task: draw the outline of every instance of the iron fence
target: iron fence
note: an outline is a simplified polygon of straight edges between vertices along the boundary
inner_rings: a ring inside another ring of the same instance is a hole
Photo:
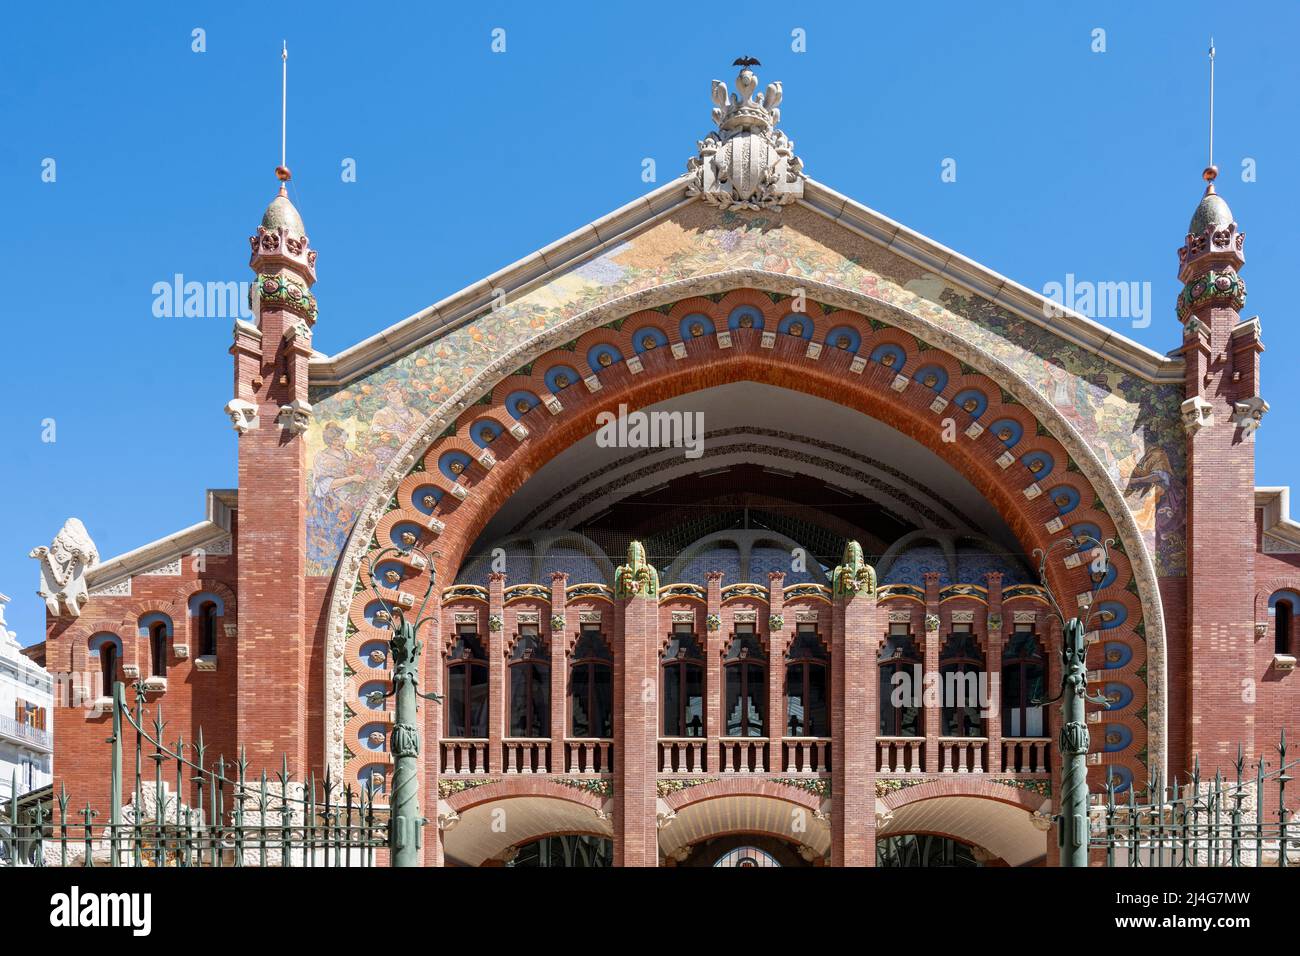
[[[1198,760],[1186,781],[1150,779],[1140,798],[1135,786],[1128,789],[1127,800],[1117,799],[1112,785],[1104,795],[1098,795],[1091,809],[1090,849],[1104,852],[1104,865],[1114,867],[1284,867],[1300,865],[1300,829],[1292,825],[1287,790],[1298,760],[1288,762],[1284,731],[1277,748],[1278,761],[1272,770],[1261,755],[1251,773],[1240,748],[1234,764],[1234,779],[1227,779],[1218,771],[1212,780],[1202,779]]]
[[[134,712],[125,706],[123,684],[117,683],[113,694],[112,773],[107,822],[89,801],[76,807],[62,784],[56,796],[51,788],[9,800],[0,817],[0,866],[242,867],[364,867],[388,865],[388,807],[380,802],[381,795],[362,788],[338,785],[330,776],[295,779],[285,758],[279,771],[250,778],[244,754],[229,763],[223,755],[211,761],[200,730],[193,745],[179,738],[170,746],[162,740],[166,725],[159,707],[149,722],[144,713],[144,693],[137,684]],[[123,803],[123,726],[135,729],[133,786]],[[181,799],[188,788],[190,803]]]

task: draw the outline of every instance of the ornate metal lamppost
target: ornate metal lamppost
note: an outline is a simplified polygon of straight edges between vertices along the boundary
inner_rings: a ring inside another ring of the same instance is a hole
[[[395,763],[390,798],[389,841],[392,867],[421,866],[422,829],[427,820],[420,815],[418,785],[419,732],[417,722],[419,698],[441,703],[440,694],[418,692],[420,654],[423,646],[417,635],[421,627],[435,617],[438,608],[426,616],[425,611],[437,583],[431,555],[412,544],[408,549],[389,547],[372,556],[366,565],[370,589],[381,606],[375,620],[387,624],[390,632],[389,646],[392,671],[391,690],[369,693],[368,702],[377,707],[388,697],[395,697],[395,714],[390,744]],[[392,567],[382,572],[382,582],[374,570],[389,556],[405,564],[428,569],[428,585],[417,606],[413,596],[399,590],[403,573]]]
[[[1109,701],[1103,695],[1089,696],[1087,692],[1086,634],[1095,610],[1094,602],[1090,601],[1082,610],[1083,616],[1074,615],[1067,620],[1048,584],[1046,566],[1049,553],[1064,547],[1078,551],[1085,547],[1092,547],[1091,571],[1094,581],[1102,580],[1109,569],[1108,549],[1114,540],[1101,541],[1085,534],[1057,540],[1045,550],[1035,549],[1034,554],[1039,560],[1040,582],[1056,615],[1063,625],[1062,654],[1062,680],[1060,692],[1054,698],[1038,702],[1044,704],[1060,701],[1061,725],[1058,743],[1062,762],[1062,779],[1059,812],[1056,818],[1061,867],[1084,867],[1088,866],[1089,819],[1086,757],[1091,743],[1085,713],[1086,702],[1109,708]]]

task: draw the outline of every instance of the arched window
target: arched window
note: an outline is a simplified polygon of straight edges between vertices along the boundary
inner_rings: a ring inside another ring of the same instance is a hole
[[[665,737],[703,737],[705,733],[704,718],[704,665],[703,654],[689,624],[677,624],[665,650],[662,663],[663,732]]]
[[[1001,689],[1003,702],[1002,719],[1002,734],[1009,737],[1042,737],[1046,735],[1042,705],[1034,702],[1044,699],[1046,664],[1044,650],[1034,633],[1032,623],[1019,623],[1002,651]]]
[[[940,658],[941,698],[943,702],[941,735],[952,737],[983,737],[982,701],[980,691],[985,662],[983,653],[978,646],[971,624],[953,624],[951,632],[941,649]]]
[[[725,718],[724,735],[728,737],[763,737],[766,731],[765,720],[767,697],[767,688],[765,658],[753,624],[736,624],[733,637],[724,655],[725,697]]]
[[[112,696],[113,686],[117,679],[118,666],[121,659],[121,646],[119,638],[115,635],[110,633],[103,633],[90,638],[89,646],[91,650],[96,652],[99,658],[100,670],[101,689],[98,696],[103,697]]]
[[[613,738],[612,654],[602,638],[598,624],[584,624],[573,653],[569,673],[569,695],[570,735],[576,738]]]
[[[829,688],[828,669],[829,657],[816,631],[816,624],[798,624],[796,634],[786,653],[785,693],[786,697],[786,735],[793,737],[830,737],[829,712]]]
[[[1273,618],[1274,632],[1274,653],[1278,655],[1290,655],[1294,653],[1292,639],[1295,612],[1300,601],[1300,596],[1290,591],[1278,591],[1269,598],[1269,611]]]
[[[486,653],[477,634],[475,625],[461,625],[448,657],[446,690],[446,737],[483,738],[488,737],[488,669]]]
[[[199,643],[201,656],[215,656],[217,652],[217,607],[215,603],[210,601],[206,601],[199,607]]]
[[[922,675],[923,659],[917,649],[907,623],[891,623],[889,636],[882,646],[878,656],[880,736],[916,737],[921,735],[920,716],[920,703],[922,699]]]
[[[165,677],[167,669],[167,653],[168,649],[167,640],[167,626],[164,622],[158,621],[150,625],[149,633],[151,668],[151,676],[160,677]]]
[[[520,635],[513,648],[509,668],[510,710],[510,737],[550,737],[550,673],[549,656],[538,634],[538,625],[522,625]]]

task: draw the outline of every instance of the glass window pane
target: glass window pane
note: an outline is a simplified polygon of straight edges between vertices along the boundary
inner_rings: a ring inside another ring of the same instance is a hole
[[[685,737],[704,737],[704,681],[703,668],[699,666],[686,666],[685,719]]]
[[[612,667],[599,665],[593,668],[594,676],[594,685],[592,697],[592,713],[591,732],[593,736],[608,738],[613,737],[613,710]]]
[[[570,732],[573,737],[587,737],[596,736],[592,730],[592,721],[588,709],[591,692],[590,681],[591,665],[581,664],[571,668],[569,685],[570,703]]]

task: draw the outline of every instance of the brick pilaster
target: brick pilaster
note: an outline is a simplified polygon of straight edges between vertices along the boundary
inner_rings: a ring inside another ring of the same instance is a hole
[[[925,739],[924,768],[926,772],[938,772],[940,767],[939,739],[941,734],[942,706],[930,706],[924,702],[929,695],[923,694],[923,723]],[[942,622],[937,630],[932,630],[923,622],[923,632],[924,681],[935,682],[934,686],[941,688],[939,671],[939,653],[944,626]],[[924,575],[926,602],[925,608],[927,620],[931,615],[940,616],[939,573],[927,571]]]
[[[860,594],[836,597],[832,609],[832,843],[832,866],[869,866],[875,863],[875,741],[877,726],[877,690],[876,658],[887,616],[873,594]]]
[[[1002,772],[1002,732],[1001,719],[1003,710],[1002,663],[1004,635],[1007,631],[1006,622],[1001,622],[999,627],[992,627],[993,621],[1000,621],[1002,612],[1002,573],[989,571],[986,575],[988,605],[988,615],[985,626],[985,657],[989,686],[989,693],[985,732],[988,739],[987,770],[991,773]]]
[[[705,633],[699,637],[705,650],[706,668],[705,680],[706,736],[706,767],[711,770],[718,759],[718,743],[723,731],[722,699],[724,694],[721,659],[726,644],[722,627],[710,631],[707,624],[707,617],[714,616],[720,620],[722,612],[721,594],[723,571],[711,571],[706,573],[706,598],[707,602]]]
[[[504,625],[493,630],[492,619],[504,621],[504,594],[506,575],[502,572],[493,572],[488,575],[489,606],[488,611],[488,631],[486,640],[489,668],[488,746],[487,767],[489,773],[501,772],[503,765],[502,741],[508,731],[509,721],[507,712],[508,698],[506,686],[507,670],[505,631]]]
[[[617,645],[615,680],[617,689],[615,775],[618,802],[615,817],[615,866],[658,866],[658,845],[656,820],[657,774],[658,652],[659,648],[658,603],[655,596],[642,596],[638,594],[618,601],[616,609]]]
[[[771,630],[769,621],[768,709],[767,734],[769,741],[769,771],[784,772],[783,753],[783,738],[787,732],[784,688],[786,651],[795,631],[794,621],[784,621],[781,630]],[[784,572],[769,572],[769,616],[784,616],[783,598]]]
[[[557,628],[553,627],[549,621],[544,621],[538,631],[545,634],[549,628],[551,652],[551,757],[550,764],[552,773],[565,773],[565,740],[569,732],[566,691],[569,665],[569,630],[566,623]],[[566,618],[567,594],[567,573],[554,571],[551,576],[551,592],[550,612],[552,618]]]

